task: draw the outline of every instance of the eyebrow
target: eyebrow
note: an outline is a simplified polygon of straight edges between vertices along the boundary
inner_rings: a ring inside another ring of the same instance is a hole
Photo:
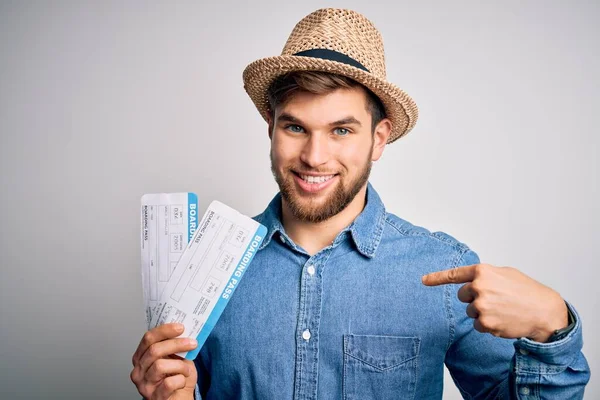
[[[339,120],[329,123],[330,126],[346,125],[353,124],[360,126],[363,126],[357,119],[352,116],[348,116]],[[300,125],[304,125],[301,120],[288,113],[283,113],[278,117],[278,121],[296,123]]]

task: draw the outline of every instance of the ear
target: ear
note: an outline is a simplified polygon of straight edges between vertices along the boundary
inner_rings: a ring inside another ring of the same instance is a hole
[[[373,144],[372,161],[377,161],[381,157],[392,129],[392,122],[387,118],[382,119],[375,128],[373,135]]]
[[[273,127],[273,122],[274,124],[273,118],[273,114],[271,110],[267,110],[267,117],[268,129],[268,133],[269,139],[272,139]]]

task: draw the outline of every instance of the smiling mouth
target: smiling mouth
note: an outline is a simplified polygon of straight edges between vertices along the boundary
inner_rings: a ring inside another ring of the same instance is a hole
[[[295,175],[299,177],[304,181],[310,184],[317,184],[326,182],[330,180],[336,176],[336,174],[327,175],[319,176],[308,175],[295,172],[294,173]]]

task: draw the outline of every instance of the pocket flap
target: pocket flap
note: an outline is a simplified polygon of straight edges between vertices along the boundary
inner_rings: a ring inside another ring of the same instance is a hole
[[[413,359],[418,355],[420,343],[420,339],[416,337],[380,336],[372,335],[344,335],[344,353],[376,368],[382,370],[388,369],[404,363]]]

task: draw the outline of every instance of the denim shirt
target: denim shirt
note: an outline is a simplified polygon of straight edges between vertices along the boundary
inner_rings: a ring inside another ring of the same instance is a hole
[[[577,320],[575,327],[567,337],[557,342],[542,344],[527,339],[507,340],[473,330],[473,321],[465,313],[466,305],[457,299],[458,284],[427,288],[421,282],[422,275],[430,272],[479,263],[479,257],[464,244],[444,233],[428,231],[386,212],[383,203],[369,183],[365,208],[352,224],[338,234],[332,244],[311,256],[291,240],[281,224],[281,199],[278,193],[263,214],[254,218],[268,228],[268,234],[195,362],[199,374],[195,398],[211,399],[347,399],[442,399],[445,363],[463,397],[469,399],[581,399],[591,372],[583,355],[581,323],[574,309],[569,305]]]

